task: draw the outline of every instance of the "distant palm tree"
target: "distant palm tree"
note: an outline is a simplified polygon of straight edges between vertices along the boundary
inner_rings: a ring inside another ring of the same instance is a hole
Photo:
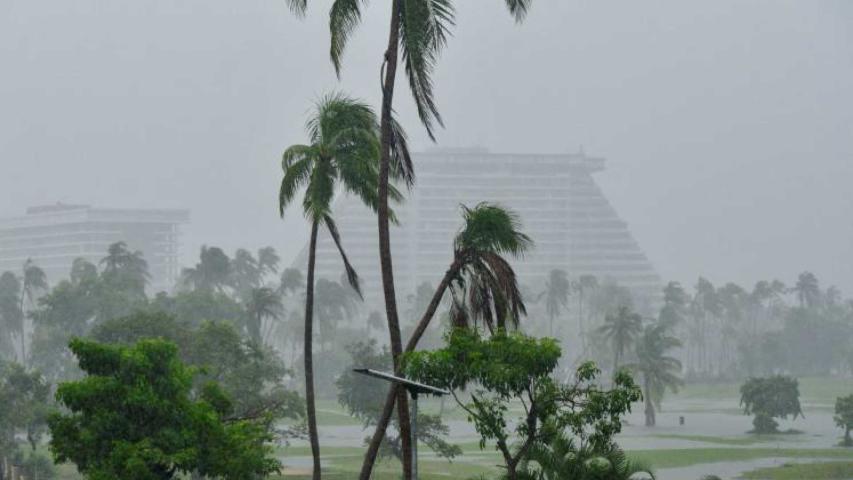
[[[2,321],[0,335],[0,346],[4,347],[2,351],[14,351],[13,345],[16,338],[23,338],[24,326],[24,317],[20,302],[22,296],[20,279],[13,273],[7,270],[0,275],[0,321]],[[11,356],[13,359],[15,355],[13,352]]]
[[[86,282],[91,282],[96,280],[98,275],[98,271],[96,266],[84,258],[76,258],[72,263],[70,274],[70,279],[73,284],[80,284]]]
[[[593,275],[586,274],[580,276],[578,280],[571,282],[572,290],[577,294],[578,302],[578,328],[581,341],[581,350],[585,353],[587,349],[586,340],[586,331],[584,323],[584,313],[583,309],[585,296],[596,291],[599,287],[597,278]]]
[[[304,351],[308,427],[313,459],[313,479],[319,479],[321,475],[320,457],[315,408],[312,352],[314,296],[315,283],[314,274],[318,230],[321,224],[325,225],[340,253],[349,284],[360,294],[358,276],[345,254],[337,228],[332,216],[332,202],[337,184],[358,197],[369,207],[375,209],[377,205],[379,141],[377,135],[377,121],[374,113],[366,104],[341,94],[332,94],[321,98],[306,125],[311,144],[305,145],[293,145],[285,151],[282,162],[284,177],[281,183],[279,202],[281,215],[292,202],[301,188],[306,188],[302,204],[305,215],[311,223],[311,233],[308,256],[305,312]]]
[[[144,297],[146,285],[150,279],[148,264],[140,250],[130,251],[125,242],[120,241],[109,245],[107,255],[99,261],[103,268],[102,274],[107,282],[123,290]]]
[[[666,353],[681,346],[681,341],[669,333],[668,325],[664,323],[655,323],[645,327],[642,334],[637,340],[636,347],[637,362],[629,367],[642,374],[643,388],[643,393],[645,404],[645,424],[648,428],[656,424],[655,412],[656,407],[659,411],[662,398],[666,389],[676,392],[683,382],[679,375],[682,367],[681,362]]]
[[[196,290],[216,291],[223,292],[230,283],[231,277],[231,261],[221,248],[203,245],[201,248],[199,261],[194,268],[185,268],[182,272],[182,283]]]
[[[282,311],[282,304],[280,295],[275,291],[267,287],[259,287],[250,290],[246,307],[248,316],[247,329],[250,336],[257,344],[262,344],[266,335],[262,335],[263,323],[266,318],[272,321],[278,319]]]
[[[241,296],[250,295],[251,291],[259,286],[261,281],[261,273],[258,261],[248,250],[240,248],[235,251],[233,259],[231,259],[229,271],[230,275],[230,284],[233,285],[237,293]]]
[[[292,294],[305,287],[305,281],[302,273],[299,269],[293,268],[287,268],[282,272],[279,289],[282,294]]]
[[[269,246],[258,249],[257,262],[260,274],[262,278],[267,275],[272,275],[277,274],[280,261],[281,260],[274,247]]]
[[[810,308],[820,305],[821,293],[817,277],[812,273],[807,271],[799,274],[796,284],[790,291],[795,292],[801,307],[806,307]]]
[[[39,293],[48,290],[48,284],[45,272],[35,264],[29,257],[24,263],[22,270],[23,273],[21,287],[20,309],[22,317],[22,323],[25,323],[26,315],[24,305],[25,299],[29,301],[30,307],[35,307],[35,300]],[[22,354],[22,363],[27,364],[25,327],[21,329],[20,336],[20,343]]]
[[[546,283],[545,290],[543,294],[545,297],[546,309],[549,319],[549,335],[554,337],[554,320],[562,311],[567,308],[571,284],[565,271],[560,269],[552,269],[549,273],[549,277]]]
[[[358,299],[348,292],[349,288],[337,282],[320,278],[316,283],[315,290],[315,304],[317,312],[317,318],[320,329],[321,344],[334,343],[339,325],[343,321],[352,317],[358,308],[357,303]]]
[[[618,372],[620,361],[626,351],[642,330],[642,318],[639,314],[633,313],[627,306],[620,306],[615,314],[610,314],[606,315],[604,323],[598,330],[603,336],[603,338],[611,343],[614,353],[614,360],[613,369],[614,375]]]

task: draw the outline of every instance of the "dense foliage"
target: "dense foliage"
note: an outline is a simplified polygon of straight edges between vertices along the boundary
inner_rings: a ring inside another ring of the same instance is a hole
[[[751,378],[740,387],[741,402],[745,415],[755,415],[753,423],[755,433],[772,433],[777,431],[778,424],[773,418],[781,418],[785,419],[789,416],[796,418],[803,415],[799,400],[799,392],[798,381],[794,378],[783,376],[775,376],[764,378]]]
[[[843,446],[853,446],[853,438],[851,438],[851,430],[853,430],[853,394],[843,397],[836,398],[834,422],[845,431],[843,442]]]
[[[87,377],[77,381],[60,384],[56,398],[69,412],[53,414],[49,419],[52,451],[58,461],[72,461],[83,474],[94,480],[122,478],[147,479],[168,479],[193,472],[218,478],[239,479],[271,473],[279,468],[278,462],[271,458],[270,435],[264,426],[248,420],[226,420],[233,411],[233,402],[214,382],[206,383],[198,399],[191,396],[194,371],[180,362],[176,345],[160,340],[144,340],[131,347],[99,344],[90,340],[74,339],[71,348]]]
[[[405,371],[408,376],[422,382],[448,389],[459,406],[466,411],[480,437],[481,448],[492,442],[501,454],[510,479],[519,478],[519,466],[536,444],[547,440],[549,431],[542,426],[548,423],[558,430],[566,429],[596,450],[610,448],[613,435],[621,430],[621,416],[630,410],[630,404],[642,398],[630,375],[623,372],[617,373],[611,390],[603,390],[594,382],[600,372],[589,362],[577,369],[575,382],[568,385],[557,383],[552,375],[561,355],[560,347],[551,339],[537,339],[518,333],[499,331],[485,339],[470,329],[457,329],[448,334],[446,347],[438,350],[413,352],[406,356]],[[523,413],[518,419],[511,419],[510,405],[523,405]]]

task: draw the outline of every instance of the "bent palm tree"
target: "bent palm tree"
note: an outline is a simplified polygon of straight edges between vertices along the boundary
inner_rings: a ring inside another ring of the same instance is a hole
[[[307,145],[293,145],[284,152],[282,163],[284,173],[279,196],[280,213],[283,214],[287,206],[291,204],[299,190],[304,187],[303,212],[311,223],[306,290],[304,346],[307,416],[313,460],[313,479],[319,479],[321,475],[314,392],[312,348],[316,250],[318,230],[321,224],[326,226],[341,255],[348,282],[360,294],[358,276],[345,254],[337,228],[332,216],[332,200],[338,183],[347,191],[357,196],[368,206],[375,209],[377,205],[378,163],[379,150],[376,116],[366,104],[340,94],[331,94],[321,99],[316,105],[316,109],[306,124],[311,143]]]
[[[546,309],[549,319],[549,335],[553,337],[554,333],[553,323],[555,319],[563,309],[567,308],[569,293],[571,288],[571,284],[565,271],[560,269],[552,269],[549,273],[549,277],[546,283],[546,288],[542,295],[545,295]]]
[[[642,319],[640,315],[632,312],[627,306],[621,306],[614,315],[608,314],[605,318],[604,324],[599,328],[599,332],[603,334],[605,340],[611,342],[614,352],[614,360],[613,371],[614,375],[618,372],[620,359],[622,358],[625,352],[642,329]]]
[[[451,289],[454,299],[451,312],[457,325],[464,326],[480,321],[490,329],[516,326],[525,310],[514,271],[503,255],[520,256],[533,245],[531,239],[520,231],[520,222],[516,214],[499,206],[487,203],[481,203],[473,208],[462,206],[464,225],[455,238],[453,260],[436,289],[426,309],[406,345],[405,352],[413,352],[430,323],[446,292]],[[394,410],[395,402],[404,391],[395,384],[389,390],[384,407],[368,447],[362,472],[374,462]],[[468,297],[468,304],[463,300]]]
[[[395,371],[399,373],[399,360],[402,353],[402,344],[395,292],[389,228],[391,218],[388,200],[391,193],[389,178],[395,174],[404,177],[409,184],[413,181],[413,170],[403,136],[393,116],[393,100],[400,50],[409,85],[420,119],[430,137],[434,139],[434,124],[443,125],[433,94],[432,74],[454,23],[455,14],[452,0],[392,0],[388,43],[383,56],[381,85],[382,95],[380,129],[380,152],[377,213],[380,263],[387,320]],[[329,20],[331,40],[330,58],[340,76],[343,55],[347,42],[360,23],[366,0],[334,0],[330,9]],[[403,473],[406,480],[411,478],[410,422],[406,396],[401,393],[398,406],[403,452]],[[505,0],[506,6],[518,23],[524,19],[533,0]],[[367,452],[360,476],[361,480],[369,479],[377,455],[373,448]],[[294,13],[304,14],[308,0],[287,0]]]
[[[643,378],[643,393],[645,404],[645,426],[650,427],[656,425],[655,408],[659,409],[665,390],[670,389],[674,394],[684,382],[678,375],[682,367],[681,362],[677,359],[666,354],[671,350],[683,345],[680,340],[670,335],[667,324],[659,322],[646,327],[636,343],[637,362],[630,366],[633,370],[640,372]]]
[[[182,269],[181,280],[184,285],[190,286],[194,289],[199,290],[211,291],[215,290],[221,292],[229,285],[231,272],[231,261],[221,248],[217,247],[209,247],[204,244],[201,248],[199,260],[195,267]]]
[[[279,318],[282,312],[282,303],[281,298],[276,291],[267,287],[251,288],[246,306],[248,316],[247,321],[247,329],[250,336],[257,344],[262,344],[267,335],[262,335],[263,319],[268,319],[275,320]]]

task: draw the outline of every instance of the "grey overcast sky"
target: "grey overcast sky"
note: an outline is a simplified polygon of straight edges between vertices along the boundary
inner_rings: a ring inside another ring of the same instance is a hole
[[[579,149],[608,159],[608,168],[596,178],[663,277],[693,284],[698,275],[750,284],[759,278],[777,277],[789,281],[804,268],[853,295],[853,1],[782,0],[637,1],[537,0],[525,24],[515,25],[499,0],[459,0],[456,31],[436,73],[437,97],[448,128],[439,134],[439,146],[483,146],[498,152],[573,152]],[[338,82],[328,61],[327,1],[313,1],[305,20],[293,19],[281,0],[0,0],[0,216],[20,214],[27,205],[58,202],[128,207],[186,207],[193,211],[184,239],[184,257],[188,263],[203,242],[228,248],[274,245],[288,258],[300,249],[308,232],[297,213],[280,222],[275,208],[282,147],[302,140],[304,115],[313,100],[330,89],[343,89],[377,104],[380,61],[387,30],[387,1],[373,0],[348,51],[342,81]],[[417,147],[430,147],[402,88],[396,105]]]

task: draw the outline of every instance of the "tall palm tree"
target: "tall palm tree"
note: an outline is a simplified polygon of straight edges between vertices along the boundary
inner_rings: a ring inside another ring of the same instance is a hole
[[[316,247],[318,231],[321,225],[325,225],[340,253],[349,284],[360,294],[357,272],[350,264],[344,251],[339,233],[332,216],[332,201],[337,185],[360,198],[368,207],[377,208],[379,142],[377,136],[377,121],[374,113],[366,104],[341,94],[332,94],[321,98],[306,125],[311,144],[305,145],[293,145],[285,151],[282,162],[284,177],[281,183],[279,202],[281,215],[293,201],[300,189],[304,187],[303,212],[312,225],[308,256],[305,312],[304,351],[307,413],[310,439],[313,458],[313,479],[321,478],[319,444],[317,434],[312,355]]]
[[[517,326],[521,315],[526,312],[514,271],[504,256],[521,257],[532,245],[531,239],[521,231],[520,220],[514,212],[493,204],[481,203],[472,208],[462,206],[464,225],[457,234],[453,243],[453,260],[441,280],[406,345],[405,352],[414,351],[434,316],[437,309],[449,289],[453,298],[451,313],[455,324],[459,326],[469,326],[478,322],[490,329]],[[375,430],[368,447],[360,478],[368,478],[394,410],[395,400],[399,402],[399,392],[404,391],[395,384],[390,390]]]
[[[7,270],[0,275],[0,318],[2,331],[0,331],[0,346],[4,347],[2,351],[10,351],[14,352],[13,346],[16,337],[23,338],[24,324],[24,316],[20,304],[20,299],[22,295],[21,288],[21,282],[15,274]]]
[[[638,339],[636,345],[637,362],[629,367],[642,374],[643,382],[643,393],[645,404],[645,424],[648,428],[656,424],[655,409],[660,409],[660,404],[666,389],[670,389],[674,394],[684,382],[679,376],[682,366],[680,360],[668,355],[668,352],[681,346],[681,341],[669,333],[669,325],[659,322],[645,327],[642,334]]]
[[[282,304],[280,295],[275,291],[267,287],[252,288],[249,293],[246,308],[248,316],[247,327],[248,332],[251,338],[260,345],[266,336],[262,334],[263,328],[263,323],[265,319],[276,320],[281,315],[282,309]]]
[[[26,317],[24,305],[25,299],[29,301],[30,307],[35,307],[35,300],[39,293],[48,290],[47,278],[45,272],[32,261],[29,257],[24,263],[22,270],[21,295],[20,302],[20,310],[22,317],[22,329],[20,333],[20,344],[22,355],[22,363],[27,364],[26,343]]]
[[[818,280],[813,273],[807,271],[799,274],[797,281],[794,287],[790,290],[796,294],[796,295],[801,307],[814,307],[820,305],[821,293]]]
[[[633,313],[627,306],[620,306],[615,314],[606,314],[604,323],[599,329],[605,340],[611,342],[614,353],[614,361],[613,368],[614,376],[618,371],[621,358],[637,336],[642,330],[642,318],[639,314]]]
[[[380,140],[380,154],[377,213],[380,263],[389,335],[395,370],[399,373],[399,358],[402,353],[402,341],[396,302],[389,228],[392,219],[388,201],[391,192],[389,179],[396,173],[411,182],[414,177],[411,163],[405,143],[393,115],[393,100],[400,51],[406,74],[419,117],[430,138],[434,138],[434,124],[443,124],[433,93],[432,74],[454,23],[454,9],[452,0],[391,0],[390,5],[390,22],[388,42],[382,60]],[[347,42],[361,21],[363,7],[367,5],[367,0],[335,0],[330,9],[329,20],[331,40],[330,57],[339,76],[341,72],[343,55]],[[411,478],[410,422],[406,396],[401,393],[398,406],[403,452],[403,473],[406,480]],[[532,0],[504,0],[505,4],[518,23],[524,19]],[[305,12],[307,0],[287,0],[291,9],[299,15]],[[368,459],[360,475],[361,480],[368,480],[372,467],[372,460]]]
[[[131,251],[125,242],[120,241],[109,245],[107,254],[100,262],[103,267],[103,277],[110,283],[125,291],[144,296],[145,287],[150,279],[148,264],[140,250]]]
[[[586,274],[580,276],[577,281],[573,281],[571,285],[573,290],[577,295],[578,301],[578,328],[581,341],[581,349],[585,354],[587,349],[586,340],[586,332],[584,324],[584,313],[583,308],[585,295],[593,292],[598,289],[598,279],[593,275]]]
[[[567,308],[569,295],[571,284],[565,271],[560,269],[552,269],[549,273],[549,277],[546,283],[546,287],[543,293],[545,297],[546,309],[549,319],[549,335],[554,336],[554,321],[563,309]]]
[[[199,261],[194,268],[184,268],[181,275],[183,284],[187,285],[196,290],[206,290],[211,291],[215,290],[221,292],[229,285],[231,278],[231,260],[220,247],[209,247],[204,244],[201,248]]]

